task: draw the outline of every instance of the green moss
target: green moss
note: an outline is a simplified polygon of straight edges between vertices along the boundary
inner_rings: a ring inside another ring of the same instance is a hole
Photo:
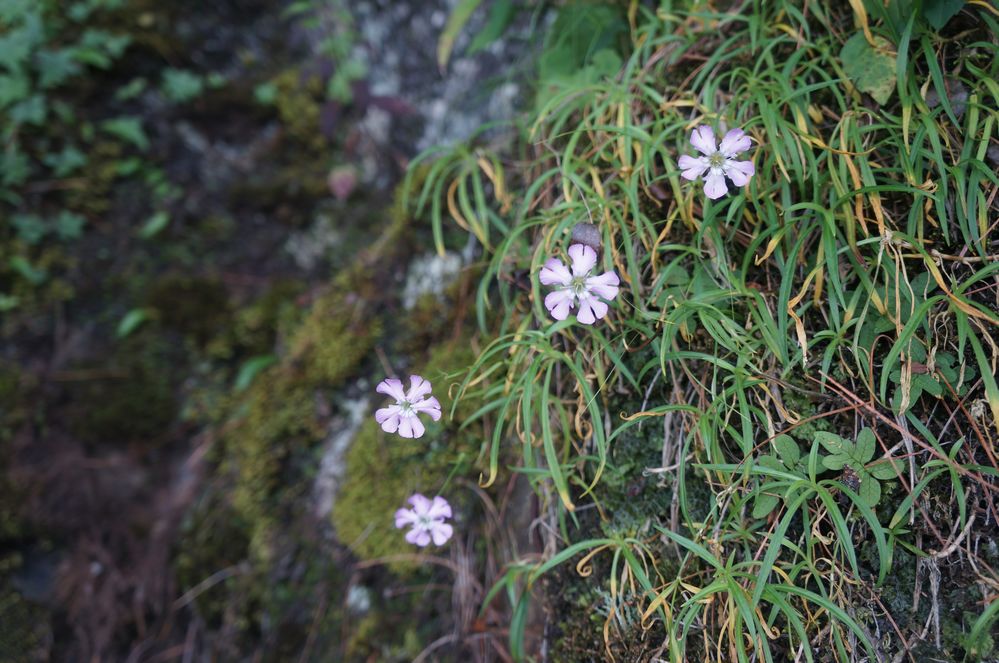
[[[421,375],[432,382],[434,386],[434,394],[441,403],[445,419],[453,426],[463,423],[474,413],[479,404],[469,400],[460,401],[452,419],[451,412],[454,401],[453,395],[457,393],[457,388],[465,376],[464,372],[472,365],[477,355],[468,336],[463,336],[452,342],[439,343],[431,347],[426,363],[420,370]]]
[[[392,627],[385,614],[376,612],[368,615],[351,627],[349,640],[345,649],[346,659],[350,661],[369,661],[376,660],[382,663],[403,663],[414,660],[426,646],[426,641],[418,632],[414,624],[402,629]],[[397,614],[404,612],[397,607],[393,607],[393,612]]]
[[[434,383],[434,394],[441,403],[444,415],[438,423],[425,419],[427,433],[419,439],[407,440],[384,433],[373,419],[364,423],[352,443],[346,459],[345,480],[334,503],[333,520],[339,539],[350,546],[362,558],[369,559],[405,552],[412,552],[412,548],[392,525],[392,515],[413,492],[435,495],[455,469],[453,463],[462,456],[470,457],[481,440],[481,433],[473,426],[459,431],[457,426],[475,411],[475,403],[460,402],[453,419],[450,415],[453,400],[448,386],[460,380],[460,372],[473,362],[475,354],[467,337],[452,342],[440,343],[430,349],[426,363],[413,371]],[[393,565],[396,570],[404,569],[407,565]]]
[[[351,278],[338,279],[328,293],[315,302],[305,320],[292,336],[289,344],[291,361],[302,368],[311,382],[329,387],[338,386],[353,373],[357,366],[374,345],[381,333],[381,322],[370,317],[367,304],[370,300],[364,291],[374,286],[361,281],[354,281],[355,287],[350,289]]]
[[[447,477],[454,451],[439,442],[437,436],[429,434],[414,440],[401,440],[397,436],[385,434],[374,420],[369,420],[363,424],[352,444],[346,458],[345,480],[334,503],[332,518],[339,539],[348,545],[361,559],[373,559],[389,555],[413,552],[412,547],[393,526],[393,513],[404,506],[408,497],[416,492],[434,496]],[[392,567],[400,571],[412,567],[403,564]]]
[[[279,116],[288,134],[297,141],[318,152],[326,150],[327,142],[320,130],[320,123],[322,108],[325,98],[323,82],[318,75],[304,75],[299,69],[289,69],[276,76],[271,82],[277,88],[276,105]]]
[[[263,561],[269,560],[273,530],[290,498],[285,492],[285,475],[292,473],[292,462],[295,455],[313,447],[322,439],[324,431],[316,411],[316,397],[314,391],[290,372],[277,367],[263,374],[254,382],[242,407],[245,413],[237,425],[226,437],[226,464],[234,476],[232,491],[232,507],[248,524],[250,547],[255,557]]]
[[[303,289],[300,283],[288,280],[280,280],[275,283],[261,296],[251,303],[238,309],[234,312],[231,326],[225,332],[213,338],[206,349],[213,358],[222,359],[231,359],[240,355],[248,357],[270,354],[274,352],[278,336],[281,329],[290,327],[297,314],[296,299]]]

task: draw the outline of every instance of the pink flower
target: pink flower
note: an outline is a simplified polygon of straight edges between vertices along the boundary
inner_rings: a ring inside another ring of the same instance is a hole
[[[377,385],[375,390],[396,399],[396,404],[376,410],[375,418],[384,431],[391,433],[398,432],[403,438],[420,438],[426,429],[418,417],[419,412],[427,414],[436,422],[441,416],[441,406],[438,400],[431,395],[432,383],[417,375],[410,375],[410,389],[404,393],[402,381],[394,378],[388,378]]]
[[[597,264],[597,255],[593,248],[582,244],[572,244],[567,251],[571,261],[571,272],[558,258],[550,258],[540,271],[539,279],[542,284],[559,286],[545,297],[544,304],[555,320],[564,320],[568,315],[570,310],[578,304],[577,320],[584,324],[592,324],[606,315],[609,306],[602,300],[612,301],[618,294],[619,278],[613,270],[599,275],[591,275]]]
[[[682,171],[682,178],[693,181],[708,171],[704,181],[704,191],[708,198],[716,199],[725,195],[728,190],[725,180],[726,176],[738,187],[745,186],[756,171],[751,161],[736,161],[734,157],[751,148],[752,140],[740,129],[733,129],[724,135],[720,145],[716,147],[715,135],[710,127],[703,125],[696,128],[690,138],[691,145],[704,156],[695,157],[684,155],[679,158],[678,164]]]
[[[422,547],[427,546],[432,540],[435,545],[441,546],[454,534],[452,525],[445,523],[445,519],[452,517],[452,511],[448,502],[442,497],[436,496],[431,500],[418,493],[411,496],[407,501],[412,505],[411,509],[403,508],[396,511],[395,516],[395,528],[411,527],[410,531],[406,533],[405,537],[408,542]]]

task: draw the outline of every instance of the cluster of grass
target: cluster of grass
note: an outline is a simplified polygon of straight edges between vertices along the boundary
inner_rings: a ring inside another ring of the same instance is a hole
[[[537,579],[571,559],[585,576],[595,555],[610,555],[609,593],[638,603],[642,628],[661,633],[660,656],[668,660],[911,660],[922,643],[935,644],[935,653],[976,660],[995,652],[991,631],[999,613],[995,549],[999,391],[996,384],[999,266],[996,260],[999,10],[986,1],[963,3],[862,0],[840,3],[748,1],[721,13],[711,3],[664,0],[654,11],[635,1],[619,11],[601,4],[575,3],[561,11],[547,38],[535,109],[507,152],[471,144],[427,155],[429,177],[413,194],[414,204],[430,213],[439,250],[453,222],[483,244],[488,262],[478,292],[479,325],[491,338],[461,384],[460,398],[480,406],[472,419],[485,425],[481,455],[487,486],[506,465],[530,478],[550,505],[561,550],[547,559],[513,565],[485,602],[506,598],[511,604],[510,647],[522,659],[529,604]],[[579,506],[600,503],[614,448],[645,421],[668,417],[662,450],[676,514],[649,513],[649,527],[632,535],[598,536],[581,524]],[[578,223],[595,223],[602,237],[601,267],[618,272],[623,287],[608,319],[593,327],[550,320],[536,276],[544,260],[563,251]],[[676,162],[698,124],[743,129],[753,138],[756,175],[748,186],[714,202],[680,176]],[[895,609],[878,599],[904,559],[917,562],[917,573],[953,574],[969,591],[956,631],[942,642],[937,589],[919,605]],[[641,408],[615,411],[623,395]]]

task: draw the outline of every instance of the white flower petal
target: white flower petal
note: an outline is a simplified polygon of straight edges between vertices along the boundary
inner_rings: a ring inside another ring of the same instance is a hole
[[[717,152],[716,141],[713,130],[708,125],[701,125],[696,128],[691,135],[690,142],[694,148],[706,156],[712,156]]]
[[[709,167],[709,163],[706,157],[695,157],[687,155],[681,155],[678,161],[678,165],[682,170],[681,175],[684,179],[691,180],[695,180],[703,174]]]
[[[560,285],[567,286],[571,281],[572,276],[568,268],[557,258],[550,258],[544,265],[539,274],[539,279],[542,284],[547,285]]]
[[[427,514],[432,506],[432,503],[430,499],[419,493],[416,493],[409,497],[408,501],[413,507],[413,512],[418,516]]]
[[[430,534],[426,531],[422,529],[413,529],[408,532],[405,537],[407,541],[422,547],[429,545],[431,538]]]
[[[415,412],[428,414],[435,422],[441,418],[441,407],[439,401],[434,397],[429,398],[412,404],[412,408]]]
[[[451,525],[441,522],[435,522],[432,527],[431,534],[434,544],[440,546],[447,542],[451,537],[453,533],[453,528]]]
[[[393,378],[388,378],[379,383],[376,388],[376,391],[390,396],[398,401],[404,400],[405,394],[402,383],[400,380]]]
[[[620,280],[615,271],[608,271],[601,275],[587,278],[585,282],[586,287],[589,292],[607,300],[612,300],[618,295]]]
[[[720,169],[712,169],[711,173],[705,178],[704,191],[708,198],[713,199],[717,199],[723,196],[727,193],[727,186],[725,182],[724,172]]]
[[[593,248],[582,244],[574,244],[569,247],[568,252],[572,262],[572,272],[574,277],[584,277],[588,275],[596,265],[597,261],[597,255]]]
[[[452,509],[446,499],[440,496],[435,496],[432,505],[427,514],[429,517],[435,520],[452,517]]]
[[[404,397],[408,402],[413,403],[423,399],[426,396],[430,394],[432,390],[432,386],[429,381],[418,375],[410,375],[410,388]]]
[[[592,297],[585,295],[580,298],[578,310],[576,316],[577,320],[583,324],[590,325],[594,323],[598,317],[595,313],[593,302],[599,301]]]
[[[375,419],[380,425],[393,416],[398,416],[401,410],[400,406],[396,405],[391,405],[384,408],[379,408],[375,413]]]
[[[410,509],[401,508],[395,512],[395,528],[402,528],[411,525],[417,521],[418,517],[414,511]]]
[[[723,138],[720,145],[719,150],[726,158],[731,158],[751,148],[752,144],[751,138],[744,133],[741,129],[736,128],[729,131]]]
[[[384,419],[378,422],[383,430],[388,433],[395,433],[398,429],[402,418],[398,412],[394,412]],[[378,418],[378,413],[383,411],[379,410],[376,414],[376,421]]]
[[[580,298],[579,310],[577,314],[577,320],[584,324],[592,324],[597,320],[602,318],[608,313],[608,306],[597,298],[589,295]]]
[[[744,186],[755,173],[755,168],[752,161],[739,161],[727,160],[724,167],[725,173],[732,181],[738,187]]]
[[[568,315],[575,302],[575,297],[572,291],[568,289],[562,289],[551,292],[547,295],[544,301],[545,306],[555,320],[564,320]]]

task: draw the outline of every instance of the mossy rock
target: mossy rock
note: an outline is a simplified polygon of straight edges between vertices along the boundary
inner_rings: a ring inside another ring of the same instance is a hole
[[[276,367],[265,372],[254,382],[242,407],[243,415],[238,424],[225,437],[225,462],[234,475],[232,491],[232,504],[237,513],[248,522],[250,549],[255,557],[265,561],[270,556],[271,544],[270,538],[280,518],[281,509],[294,495],[285,495],[286,490],[293,491],[302,477],[295,475],[293,459],[296,455],[305,453],[323,439],[324,429],[317,412],[316,391],[302,382],[294,373]]]
[[[271,82],[278,90],[275,103],[280,118],[288,134],[304,146],[318,152],[324,152],[328,142],[321,131],[321,121],[322,105],[325,101],[325,92],[323,80],[317,74],[305,74],[298,69],[289,69],[277,75]]]
[[[315,302],[307,317],[292,336],[289,345],[291,361],[301,368],[314,384],[330,387],[338,386],[357,369],[358,365],[373,347],[381,333],[381,322],[370,317],[366,302],[371,301],[363,290],[373,287],[361,282],[359,288],[348,288],[346,279],[335,285],[330,291]]]
[[[406,498],[417,492],[430,496],[435,495],[449,474],[449,463],[455,452],[436,440],[431,427],[422,438],[411,440],[384,433],[372,418],[364,423],[356,436],[346,457],[345,479],[333,505],[332,520],[339,540],[349,546],[362,559],[369,560],[397,554],[414,552],[413,546],[405,541],[403,532],[395,529],[393,519],[396,510],[406,505]],[[398,571],[412,570],[412,565],[392,564],[392,568]]]
[[[351,627],[349,639],[345,645],[346,659],[350,661],[369,661],[376,660],[382,663],[404,663],[415,660],[426,646],[426,642],[413,624],[405,624],[401,630],[398,624],[392,624],[386,619],[387,615],[373,612]],[[397,615],[404,612],[394,605],[391,612]]]
[[[276,282],[262,295],[251,303],[235,310],[231,326],[224,335],[215,336],[207,347],[208,354],[217,359],[231,359],[237,356],[252,357],[273,353],[281,330],[290,327],[299,315],[295,299],[302,293],[303,285],[292,280],[281,280]]]

